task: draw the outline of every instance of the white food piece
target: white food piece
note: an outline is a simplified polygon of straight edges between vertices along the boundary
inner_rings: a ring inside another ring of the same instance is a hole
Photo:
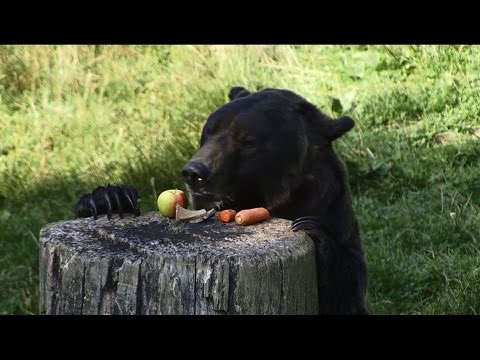
[[[215,210],[213,209],[212,209],[208,211],[204,209],[196,210],[188,210],[177,204],[176,205],[176,220],[181,221],[189,221],[192,223],[197,223],[202,221],[210,217],[215,214]]]

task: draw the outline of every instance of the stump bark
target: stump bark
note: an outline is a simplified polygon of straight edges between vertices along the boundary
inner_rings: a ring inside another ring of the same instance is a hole
[[[40,268],[40,314],[316,314],[318,310],[314,247],[313,241],[303,232],[293,232],[289,229],[291,222],[283,219],[273,218],[260,224],[244,227],[231,223],[222,223],[215,217],[198,224],[182,223],[162,217],[156,212],[150,212],[140,217],[116,218],[109,221],[104,217],[95,221],[91,218],[59,222],[46,225],[41,231]]]

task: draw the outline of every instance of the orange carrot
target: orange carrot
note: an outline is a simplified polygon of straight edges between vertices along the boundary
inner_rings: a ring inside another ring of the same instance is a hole
[[[226,210],[225,210],[218,212],[218,217],[222,222],[227,223],[235,220],[236,211],[232,209],[228,209]]]
[[[268,219],[270,215],[268,210],[265,208],[255,208],[243,210],[237,213],[235,217],[236,223],[244,226],[254,224]]]

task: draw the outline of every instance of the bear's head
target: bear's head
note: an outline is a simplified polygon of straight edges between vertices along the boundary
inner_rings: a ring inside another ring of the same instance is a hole
[[[232,208],[237,210],[261,206],[271,210],[288,204],[297,188],[310,176],[322,171],[322,166],[331,166],[330,162],[336,159],[331,145],[332,141],[349,131],[354,125],[353,119],[345,116],[335,120],[331,119],[302,97],[288,90],[267,89],[257,92],[251,92],[242,87],[235,87],[230,90],[229,97],[231,101],[213,112],[208,118],[202,132],[199,150],[184,167],[182,173],[188,186],[191,202],[194,208]]]

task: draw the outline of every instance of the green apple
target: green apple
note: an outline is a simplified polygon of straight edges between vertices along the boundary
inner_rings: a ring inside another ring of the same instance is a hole
[[[176,212],[176,204],[183,207],[183,208],[187,208],[188,204],[187,198],[185,193],[181,190],[175,189],[170,189],[172,190],[167,190],[161,193],[158,197],[157,202],[158,208],[161,214],[169,218],[175,218]]]

